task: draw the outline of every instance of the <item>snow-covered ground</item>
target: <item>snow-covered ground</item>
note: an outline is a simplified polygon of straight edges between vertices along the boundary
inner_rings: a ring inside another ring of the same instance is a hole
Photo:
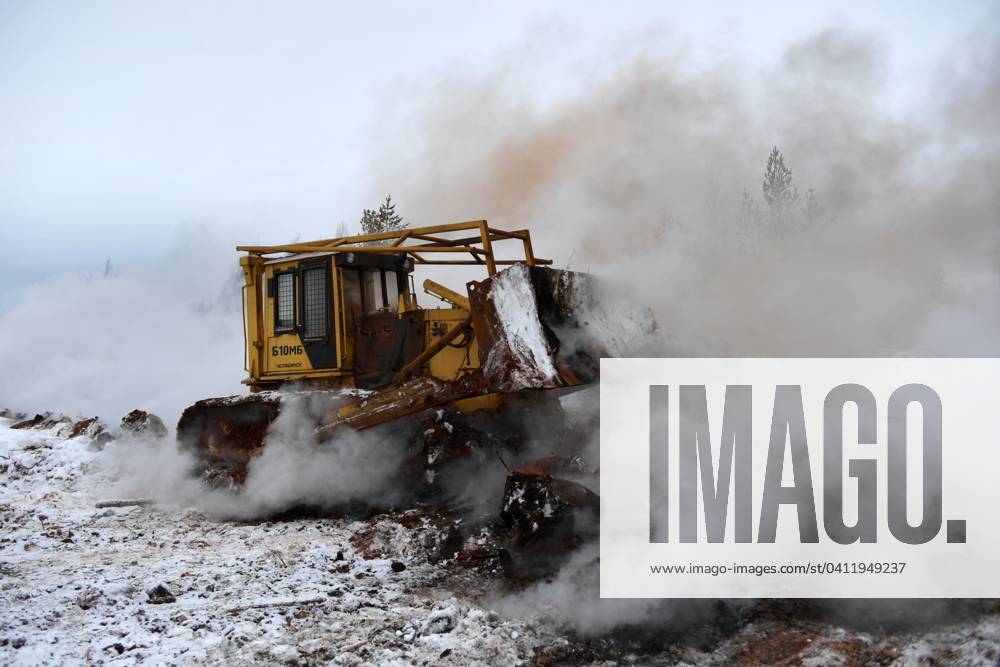
[[[510,605],[506,581],[440,558],[442,532],[436,523],[419,514],[385,515],[364,521],[318,518],[247,522],[215,520],[189,508],[154,506],[97,509],[94,502],[114,496],[116,467],[108,457],[121,455],[123,445],[101,451],[88,435],[67,439],[66,424],[43,430],[11,430],[9,420],[0,419],[0,664],[367,664],[420,665],[607,664],[613,662],[644,664],[996,664],[1000,656],[1000,618],[997,605],[985,602],[959,608],[942,603],[941,614],[892,632],[881,629],[894,618],[875,619],[859,629],[856,613],[802,602],[765,602],[693,620],[676,615],[669,638],[659,630],[584,636],[573,633],[571,614],[546,609],[546,595],[525,595],[524,605]],[[170,593],[165,602],[155,601],[157,585]],[[887,608],[887,615],[906,614],[906,607]]]
[[[498,615],[455,596],[441,581],[450,575],[443,567],[419,560],[423,544],[407,544],[420,538],[420,531],[393,530],[393,523],[339,521],[315,518],[274,522],[240,523],[213,521],[192,510],[162,511],[153,507],[94,509],[112,483],[91,440],[85,436],[64,440],[58,427],[44,431],[8,429],[9,420],[1,420],[0,429],[0,664],[67,664],[91,661],[112,664],[188,664],[193,663],[260,664],[290,661],[393,664],[487,663],[514,664],[530,658],[537,634],[523,621],[501,620]],[[391,559],[366,559],[352,546],[350,538],[362,529],[376,532],[407,568],[395,573]],[[162,584],[177,600],[153,605],[147,591]]]

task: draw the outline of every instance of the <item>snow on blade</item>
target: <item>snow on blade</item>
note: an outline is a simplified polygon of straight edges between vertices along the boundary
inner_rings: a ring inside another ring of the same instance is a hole
[[[558,383],[558,373],[552,361],[551,353],[545,339],[527,266],[517,264],[493,276],[490,295],[497,313],[501,333],[513,358],[514,363],[510,373],[510,383],[515,386],[539,388]],[[487,361],[488,365],[498,363],[498,356],[492,353]]]

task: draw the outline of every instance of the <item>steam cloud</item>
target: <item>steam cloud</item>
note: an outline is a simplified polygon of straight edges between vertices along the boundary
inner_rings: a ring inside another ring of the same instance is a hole
[[[45,281],[25,287],[13,296],[11,306],[0,315],[0,406],[28,412],[44,409],[99,417],[112,426],[135,407],[158,413],[171,427],[186,406],[201,398],[238,393],[243,376],[240,289],[242,282],[230,240],[223,240],[195,227],[179,227],[174,245],[158,260],[145,265],[123,262],[106,273],[97,265],[93,274],[58,274]]]
[[[405,437],[398,437],[391,428],[360,432],[345,430],[337,431],[335,443],[321,442],[315,430],[316,419],[332,407],[327,394],[288,397],[284,400],[281,413],[269,429],[263,453],[249,462],[246,482],[238,489],[210,488],[194,475],[195,460],[171,439],[159,440],[145,438],[112,442],[101,460],[118,479],[115,493],[125,496],[151,496],[163,505],[180,507],[192,506],[213,517],[247,519],[272,516],[296,507],[323,509],[345,506],[354,501],[363,500],[370,505],[389,504],[398,499],[398,475],[405,452]]]

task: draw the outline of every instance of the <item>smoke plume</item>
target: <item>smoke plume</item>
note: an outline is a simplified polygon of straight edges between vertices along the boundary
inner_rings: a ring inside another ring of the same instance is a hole
[[[730,60],[707,66],[685,62],[682,56],[658,57],[655,48],[604,68],[608,74],[582,83],[578,95],[542,106],[519,93],[507,62],[497,72],[443,82],[434,99],[449,98],[449,105],[428,104],[411,114],[424,120],[411,161],[380,159],[378,164],[401,164],[381,177],[375,191],[391,190],[410,219],[418,223],[486,217],[499,227],[531,229],[537,253],[625,285],[640,303],[652,304],[661,327],[672,337],[675,354],[796,356],[985,355],[1000,351],[995,332],[1000,316],[996,270],[1000,166],[996,127],[1000,62],[995,35],[984,36],[952,61],[952,69],[928,76],[925,104],[904,116],[890,113],[889,55],[875,35],[830,28],[788,47],[780,61],[764,72],[747,71]],[[813,187],[822,212],[810,223],[773,224],[760,191],[764,162],[774,144],[783,151],[802,197]],[[756,219],[741,212],[745,189],[762,215]]]

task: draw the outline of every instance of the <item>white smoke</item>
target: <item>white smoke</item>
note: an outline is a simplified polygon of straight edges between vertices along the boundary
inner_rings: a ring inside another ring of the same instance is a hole
[[[246,480],[241,486],[230,488],[208,486],[197,474],[200,465],[194,454],[179,448],[173,437],[159,440],[144,438],[115,441],[106,447],[102,461],[118,479],[114,494],[132,497],[149,497],[165,506],[194,508],[216,518],[252,519],[273,516],[295,508],[307,508],[313,511],[345,508],[355,502],[363,502],[366,506],[389,505],[399,498],[398,476],[406,453],[407,436],[391,428],[358,432],[347,429],[337,430],[330,439],[321,439],[315,431],[316,419],[327,411],[331,404],[327,395],[289,396],[283,400],[281,413],[268,429],[262,454],[248,462]]]
[[[111,426],[136,407],[159,414],[171,428],[184,407],[203,397],[240,393],[242,377],[241,280],[234,244],[195,227],[179,228],[175,243],[156,261],[143,264],[115,260],[106,274],[104,258],[96,259],[93,274],[61,273],[17,291],[11,298],[12,304],[0,314],[0,406],[32,413],[42,409],[100,417]]]

